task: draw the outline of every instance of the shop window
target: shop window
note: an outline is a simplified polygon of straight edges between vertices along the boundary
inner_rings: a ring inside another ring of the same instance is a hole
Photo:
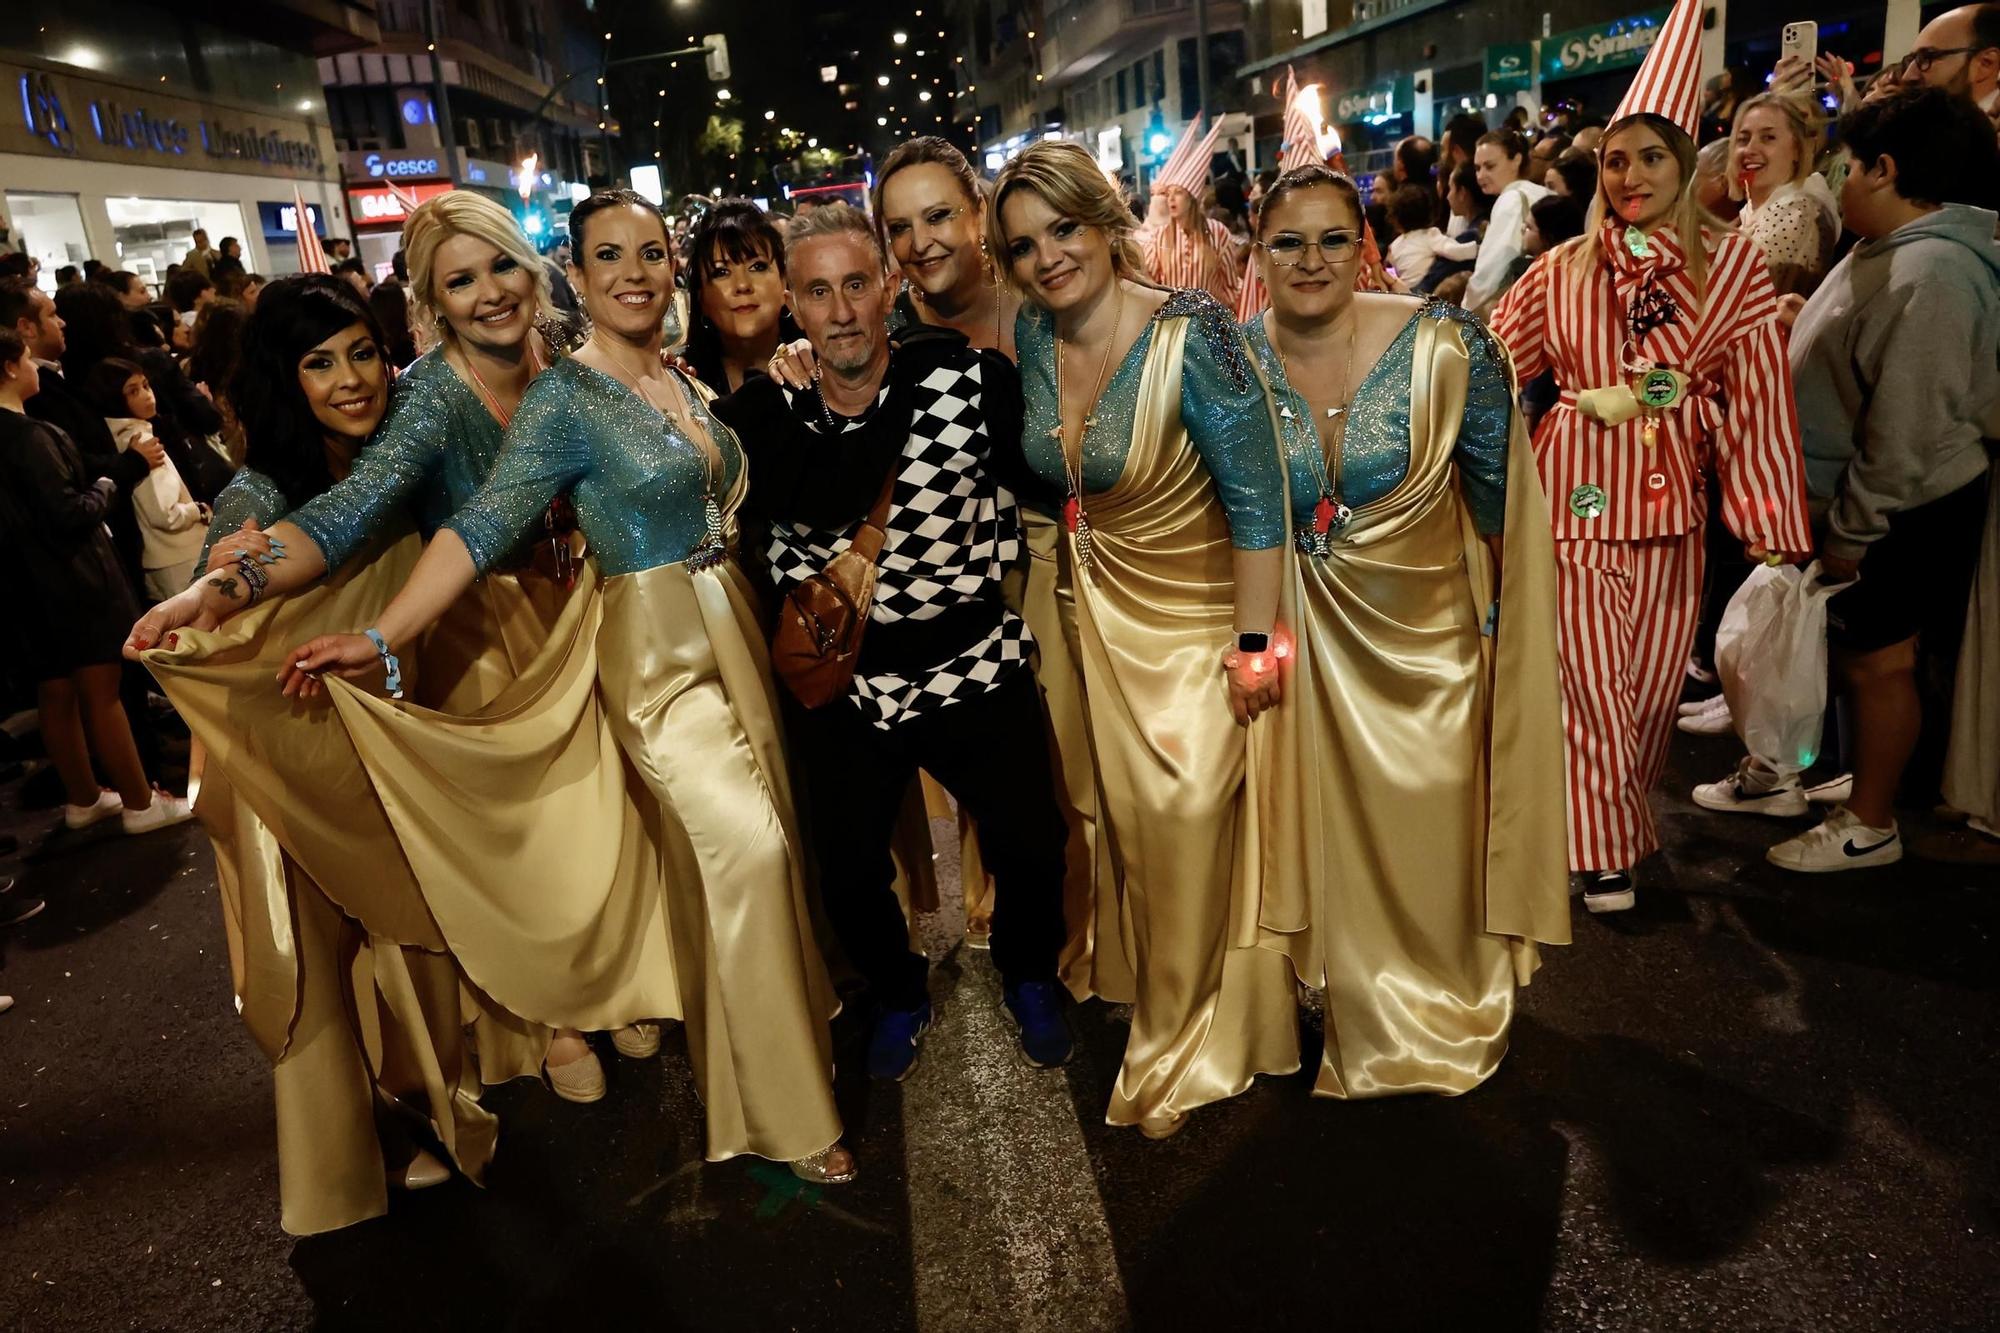
[[[212,245],[218,246],[226,236],[243,241],[246,257],[251,253],[250,230],[246,227],[240,206],[234,203],[111,197],[105,200],[117,249],[116,256],[96,256],[114,267],[136,273],[151,285],[164,284],[167,266],[180,263],[192,247],[192,233],[198,228],[207,230]]]
[[[40,261],[39,285],[53,293],[56,269],[66,265],[80,265],[91,256],[76,196],[16,193],[9,191],[5,197],[5,214],[11,221],[14,241],[26,252]]]

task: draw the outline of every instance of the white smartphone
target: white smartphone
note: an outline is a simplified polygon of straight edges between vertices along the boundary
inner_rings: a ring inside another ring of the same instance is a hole
[[[1818,27],[1816,21],[1794,21],[1786,24],[1782,30],[1781,56],[1798,57],[1809,70],[1816,62]]]

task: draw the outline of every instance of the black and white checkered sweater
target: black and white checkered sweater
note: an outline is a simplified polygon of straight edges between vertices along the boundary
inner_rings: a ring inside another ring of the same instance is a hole
[[[926,369],[910,384],[911,414],[908,436],[900,456],[869,618],[872,627],[929,621],[959,607],[961,615],[992,608],[990,629],[966,647],[922,668],[874,669],[865,635],[862,666],[848,695],[875,726],[884,730],[993,688],[1028,660],[1035,642],[1021,618],[1000,604],[1000,582],[1021,551],[1016,499],[995,474],[983,382],[993,363],[968,350],[960,355],[926,359]],[[836,532],[798,523],[771,522],[766,552],[779,593],[821,570],[851,541],[859,520]],[[817,393],[785,391],[785,399],[799,420],[819,434],[830,430]],[[870,412],[881,410],[891,391],[887,382]],[[862,422],[834,419],[845,432],[859,429]]]

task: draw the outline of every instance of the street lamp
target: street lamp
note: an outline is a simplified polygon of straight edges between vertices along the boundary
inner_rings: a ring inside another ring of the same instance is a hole
[[[898,31],[893,34],[892,40],[895,45],[900,46],[907,45],[908,37],[906,32]]]

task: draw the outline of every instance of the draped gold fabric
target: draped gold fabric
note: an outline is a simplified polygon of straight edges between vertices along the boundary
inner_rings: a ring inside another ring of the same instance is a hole
[[[648,827],[642,784],[628,781],[613,723],[598,699],[596,645],[605,603],[588,562],[538,653],[484,706],[464,715],[386,699],[343,682],[329,690],[428,902],[467,975],[509,1009],[538,1022],[595,1031],[682,1013],[656,831]],[[463,599],[479,612],[491,604],[525,618],[534,613],[518,589],[481,589]],[[487,663],[462,672],[453,683],[462,695],[505,666]]]
[[[331,708],[285,701],[276,688],[278,666],[289,647],[316,634],[368,622],[405,579],[421,548],[408,535],[324,586],[254,609],[214,633],[180,631],[173,647],[148,653],[147,662],[207,753],[197,810],[214,843],[234,986],[247,1030],[274,1065],[282,1224],[292,1234],[314,1234],[378,1216],[386,1209],[385,1153],[399,1167],[413,1149],[408,1131],[381,1131],[405,1117],[428,1130],[466,1176],[479,1181],[494,1148],[498,1121],[477,1104],[479,1082],[535,1074],[547,1049],[548,1030],[522,1022],[465,982],[443,944],[350,741]]]
[[[1467,392],[1467,355],[1459,325],[1426,318],[1419,327],[1411,375],[1411,462],[1407,476],[1388,494],[1360,508],[1328,559],[1292,555],[1282,617],[1294,635],[1286,702],[1254,763],[1270,766],[1259,788],[1267,894],[1258,921],[1268,945],[1291,956],[1302,978],[1326,986],[1325,1047],[1315,1091],[1340,1098],[1422,1091],[1462,1093],[1486,1079],[1504,1056],[1516,989],[1536,968],[1536,944],[1569,942],[1561,725],[1555,651],[1553,556],[1546,507],[1519,414],[1512,420],[1497,640],[1479,632],[1493,589],[1492,561],[1461,499],[1452,458]]]
[[[1095,761],[1100,855],[1098,914],[1091,964],[1094,991],[1116,998],[1128,977],[1134,1006],[1131,1033],[1106,1118],[1110,1124],[1162,1123],[1245,1089],[1256,1075],[1298,1068],[1295,991],[1285,957],[1255,945],[1255,931],[1237,926],[1256,913],[1256,867],[1249,859],[1245,781],[1248,734],[1230,715],[1219,659],[1233,634],[1233,569],[1228,524],[1180,418],[1181,366],[1189,320],[1159,321],[1145,359],[1130,453],[1116,486],[1084,500],[1095,538],[1092,565],[1078,570],[1073,533],[1065,538],[1067,583],[1074,596],[1071,651],[1080,665],[1085,715]]]
[[[841,1134],[830,1088],[833,993],[811,933],[763,640],[748,584],[732,562],[698,573],[680,563],[587,583],[564,609],[546,647],[485,711],[461,718],[379,698],[337,681],[330,689],[468,972],[531,1013],[545,1003],[604,1027],[642,1017],[682,1017],[707,1119],[707,1155],[714,1161],[747,1152],[788,1161],[830,1146]],[[563,878],[599,891],[550,902],[550,884]]]

